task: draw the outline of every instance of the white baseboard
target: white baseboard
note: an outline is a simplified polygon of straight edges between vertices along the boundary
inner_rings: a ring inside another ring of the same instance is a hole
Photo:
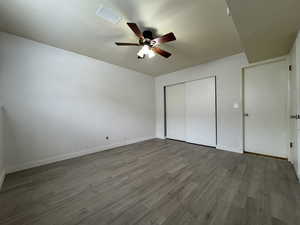
[[[117,143],[109,144],[111,145],[92,147],[94,148],[85,149],[77,152],[69,153],[48,158],[35,161],[27,162],[23,164],[19,165],[9,166],[6,168],[7,174],[32,168],[56,162],[65,160],[82,156],[94,153],[112,149],[113,148],[119,147],[127,145],[144,141],[149,140],[155,138],[154,136],[152,137],[145,137],[132,139]]]
[[[156,138],[159,139],[166,139],[166,137],[165,136],[157,135],[156,134]]]
[[[221,145],[217,145],[216,148],[220,150],[228,151],[238,153],[243,154],[243,149],[241,148],[237,148],[229,147]],[[156,138],[164,140],[164,139],[168,139],[166,137],[158,136],[156,136]],[[187,141],[186,143],[188,143]]]
[[[168,139],[166,137],[158,136],[155,137],[155,138],[163,140]]]
[[[242,154],[243,152],[243,150],[239,148],[227,147],[228,146],[217,145],[216,148],[220,150],[228,151]]]
[[[4,182],[5,176],[6,175],[5,170],[2,170],[0,173],[0,190],[1,190],[3,182]]]

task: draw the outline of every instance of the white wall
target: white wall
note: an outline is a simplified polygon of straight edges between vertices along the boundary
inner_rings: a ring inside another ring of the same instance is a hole
[[[115,146],[150,138],[155,136],[155,119],[154,78],[90,58],[4,33],[0,33],[0,96],[3,96],[3,102],[5,109],[4,116],[7,142],[5,146],[6,155],[5,159],[8,172],[35,166],[104,149]],[[106,140],[107,135],[110,139]]]
[[[231,151],[239,152],[243,152],[242,125],[241,84],[242,84],[241,68],[248,64],[245,54],[239,54],[205,64],[157,77],[155,80],[156,90],[156,136],[160,138],[164,138],[164,116],[163,93],[163,86],[186,81],[194,80],[210,76],[216,76],[217,80],[217,130],[218,148]],[[232,106],[236,103],[240,104],[237,110]]]

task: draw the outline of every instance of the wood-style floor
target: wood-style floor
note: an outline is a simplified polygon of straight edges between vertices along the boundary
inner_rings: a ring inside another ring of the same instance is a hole
[[[170,140],[160,140],[156,139],[148,141],[53,164],[8,175],[0,195],[0,225],[11,225],[140,225],[200,225],[204,224],[227,225],[300,225],[300,186],[297,182],[296,177],[291,165],[286,161],[244,154],[237,154]]]

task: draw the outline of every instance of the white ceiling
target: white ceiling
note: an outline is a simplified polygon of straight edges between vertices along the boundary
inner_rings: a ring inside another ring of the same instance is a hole
[[[255,62],[281,56],[288,54],[292,46],[297,34],[297,32],[300,28],[300,0],[226,0],[230,9],[233,19],[239,33],[246,54],[250,62]]]
[[[284,55],[289,52],[295,39],[297,32],[300,28],[300,0],[254,0],[248,1],[232,0],[121,0],[10,0],[8,1],[0,1],[0,30],[53,46],[75,52],[150,75],[156,76],[172,72],[220,58],[239,53],[244,50],[250,62],[254,62]],[[163,44],[161,48],[174,54],[168,59],[157,56],[152,59],[138,60],[136,54],[140,47],[117,47],[113,42],[136,42],[137,39],[131,30],[127,27],[126,22],[136,22],[142,30],[151,29],[159,36],[173,31],[178,39],[174,42]],[[110,23],[95,15],[96,11],[100,4],[104,4],[122,15],[123,19],[118,25]],[[231,12],[231,16],[227,15],[227,3]]]
[[[0,2],[0,30],[53,46],[75,52],[114,64],[137,71],[155,76],[171,72],[241,52],[242,50],[238,34],[231,17],[226,14],[227,5],[225,0],[117,0],[105,1],[107,7],[111,7],[122,15],[123,19],[118,25],[112,24],[96,16],[95,12],[103,0],[11,0]],[[150,28],[155,30],[158,36],[173,31],[177,37],[177,41],[160,46],[173,54],[168,60],[158,55],[152,59],[138,60],[136,54],[140,47],[118,47],[114,45],[115,41],[124,42],[137,40],[131,30],[126,26],[126,22],[135,22],[143,29]]]

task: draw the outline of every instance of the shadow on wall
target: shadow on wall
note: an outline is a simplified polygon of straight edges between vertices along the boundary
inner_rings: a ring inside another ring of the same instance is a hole
[[[1,188],[1,187],[3,179],[3,173],[5,173],[4,168],[5,168],[4,163],[4,142],[3,144],[4,139],[4,135],[3,132],[4,134],[3,121],[3,110],[4,110],[3,106],[0,106],[0,190]]]
[[[3,125],[2,129],[3,133],[3,148],[4,164],[4,168],[9,168],[9,167],[16,159],[16,155],[14,155],[16,147],[18,147],[14,144],[16,143],[16,138],[12,128],[12,121],[7,111],[3,105],[1,108],[2,125]]]

